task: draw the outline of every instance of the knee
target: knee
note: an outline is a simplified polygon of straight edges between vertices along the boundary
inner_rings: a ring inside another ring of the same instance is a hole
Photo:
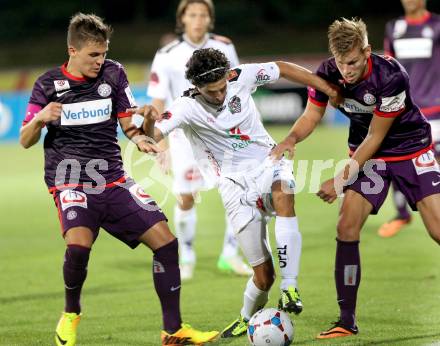
[[[180,199],[178,201],[178,205],[180,209],[185,211],[188,210],[192,209],[194,206],[194,200],[193,196],[189,194],[184,194],[186,195],[180,195]]]
[[[360,226],[356,223],[351,220],[349,220],[345,218],[340,218],[337,225],[337,238],[343,241],[354,241],[359,240],[360,228]]]
[[[276,276],[274,270],[268,270],[270,271],[265,271],[262,275],[254,276],[254,280],[255,284],[260,290],[265,291],[269,291],[273,284],[275,280]]]

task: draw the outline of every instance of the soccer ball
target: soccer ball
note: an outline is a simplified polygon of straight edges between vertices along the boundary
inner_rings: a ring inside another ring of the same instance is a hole
[[[277,346],[287,346],[292,343],[294,334],[294,327],[292,322],[287,313],[273,308],[266,308],[258,311],[253,315],[248,324],[247,334],[251,345],[254,346],[266,346],[270,345]]]

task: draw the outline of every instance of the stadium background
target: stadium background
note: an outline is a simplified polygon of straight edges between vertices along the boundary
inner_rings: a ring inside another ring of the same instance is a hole
[[[3,1],[0,6],[0,156],[3,162],[0,173],[0,345],[48,345],[62,305],[63,288],[60,270],[64,248],[59,232],[56,210],[43,182],[43,154],[41,144],[26,151],[17,145],[18,134],[31,87],[36,77],[45,70],[66,60],[65,33],[70,16],[77,11],[92,12],[104,17],[115,29],[108,56],[125,64],[138,103],[148,102],[145,96],[149,65],[164,33],[173,33],[176,1],[57,1]],[[340,345],[433,345],[440,342],[440,276],[438,247],[427,236],[419,217],[396,238],[384,240],[375,236],[378,226],[393,215],[389,200],[379,216],[370,218],[364,229],[361,249],[363,257],[363,281],[360,288],[359,313],[361,334],[355,339],[331,342]],[[320,60],[327,56],[326,28],[337,17],[361,16],[368,25],[373,50],[381,52],[385,21],[402,14],[400,1],[354,0],[335,1],[319,0],[216,0],[216,32],[230,37],[234,42],[241,61],[289,60],[314,69]],[[157,345],[160,326],[159,307],[148,272],[152,257],[143,249],[131,251],[102,232],[93,252],[83,298],[85,317],[79,330],[79,345]],[[335,289],[333,284],[334,234],[338,205],[326,206],[311,193],[317,182],[307,175],[300,177],[296,171],[297,180],[302,179],[307,187],[296,197],[297,209],[304,241],[300,285],[305,305],[305,312],[294,321],[297,329],[296,344],[315,344],[314,335],[336,317]],[[201,328],[220,329],[238,315],[245,279],[216,274],[214,267],[223,237],[223,224],[220,199],[214,191],[202,193],[198,212],[199,218],[197,246],[199,262],[194,280],[184,285],[182,293],[184,319]],[[256,95],[262,115],[275,139],[281,139],[304,106],[305,88],[280,83],[274,88],[262,90]],[[298,146],[294,169],[300,160],[307,161],[309,170],[319,160],[341,160],[346,156],[344,119],[331,111],[326,122],[309,141]],[[130,172],[162,204],[165,211],[171,213],[174,198],[168,191],[169,178],[162,176],[151,158],[139,155],[123,140],[124,159]],[[428,8],[440,13],[440,1],[427,0]],[[278,293],[275,286],[271,294],[270,305],[275,305]],[[242,338],[222,345],[246,345],[246,340]],[[326,169],[321,180],[331,175],[335,170]]]

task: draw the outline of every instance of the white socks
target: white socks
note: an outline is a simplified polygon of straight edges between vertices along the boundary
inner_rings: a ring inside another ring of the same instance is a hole
[[[176,205],[174,209],[174,221],[176,236],[179,240],[180,254],[180,263],[195,263],[196,259],[196,255],[193,246],[194,237],[195,237],[197,217],[195,208],[194,207],[188,210],[182,210]]]
[[[221,256],[224,258],[229,258],[234,257],[238,255],[239,247],[237,239],[235,237],[231,222],[230,222],[228,217],[225,213],[225,218],[226,226],[224,239],[223,248]]]
[[[253,281],[253,276],[248,280],[244,295],[243,306],[241,312],[241,316],[248,320],[249,320],[256,311],[261,308],[267,303],[268,299],[268,291],[263,291],[256,287],[255,283]]]
[[[302,239],[301,234],[298,229],[298,222],[296,217],[286,217],[276,216],[275,227],[275,235],[281,278],[280,288],[285,291],[290,286],[297,287],[297,280],[299,269],[302,245]]]

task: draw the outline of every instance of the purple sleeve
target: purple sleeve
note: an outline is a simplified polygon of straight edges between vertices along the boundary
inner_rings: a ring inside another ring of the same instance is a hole
[[[326,107],[329,97],[324,93],[311,87],[308,87],[308,97],[309,101],[321,107]],[[316,73],[317,75],[325,80],[329,80],[329,78],[326,66],[326,62],[323,62],[319,67]]]
[[[125,71],[121,65],[119,76],[118,84],[118,88],[116,96],[116,103],[115,108],[118,118],[127,117],[132,116],[128,112],[127,114],[126,109],[136,107],[136,103],[130,88],[127,77]]]
[[[45,93],[44,94],[44,89],[42,85],[40,80],[37,80],[34,85],[32,91],[26,110],[26,113],[22,125],[24,125],[31,121],[39,111],[45,107],[49,102]]]
[[[376,107],[374,111],[374,114],[381,117],[396,117],[403,113],[405,110],[407,99],[408,82],[407,78],[402,71],[398,70],[391,74],[390,78],[384,82],[381,90],[378,90],[379,96],[376,103]]]

